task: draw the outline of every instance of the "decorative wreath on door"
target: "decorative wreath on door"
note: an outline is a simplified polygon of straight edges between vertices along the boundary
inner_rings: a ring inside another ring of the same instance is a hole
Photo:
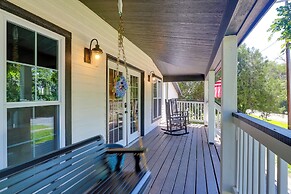
[[[121,75],[122,76],[118,76],[116,82],[115,89],[115,93],[117,98],[123,98],[126,93],[127,88],[128,90],[128,85],[125,77]]]

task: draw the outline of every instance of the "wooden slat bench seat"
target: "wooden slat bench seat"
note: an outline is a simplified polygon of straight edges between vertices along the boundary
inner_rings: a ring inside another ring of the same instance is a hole
[[[123,148],[107,149],[102,136],[97,136],[83,141],[53,152],[41,157],[20,165],[4,169],[0,171],[0,193],[75,193],[142,193],[144,190],[150,178],[150,171],[141,170],[139,164],[140,158],[140,154],[146,151],[144,148]],[[121,171],[119,167],[123,153],[133,153],[135,158],[136,168],[131,172]],[[118,159],[115,172],[112,171],[108,164],[108,154],[117,153]]]

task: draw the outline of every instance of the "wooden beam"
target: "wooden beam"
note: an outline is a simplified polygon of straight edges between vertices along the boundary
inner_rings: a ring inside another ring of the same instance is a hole
[[[205,74],[198,74],[194,75],[168,75],[170,76],[164,75],[163,78],[163,82],[174,82],[191,81],[203,81],[205,80],[204,75]]]

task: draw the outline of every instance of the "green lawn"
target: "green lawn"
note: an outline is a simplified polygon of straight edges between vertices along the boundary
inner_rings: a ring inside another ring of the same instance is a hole
[[[41,129],[48,128],[51,126],[43,125],[32,125],[31,128],[32,130],[36,130]]]
[[[283,128],[286,128],[286,130],[288,126],[287,123],[273,120],[267,119],[268,120],[261,118],[263,117],[259,117],[251,114],[250,116],[251,116],[258,119],[263,120],[269,123],[279,126]]]
[[[52,141],[54,138],[54,129],[49,126],[43,125],[33,125],[32,128],[32,139],[34,139],[36,144],[44,143],[44,142],[48,141]]]

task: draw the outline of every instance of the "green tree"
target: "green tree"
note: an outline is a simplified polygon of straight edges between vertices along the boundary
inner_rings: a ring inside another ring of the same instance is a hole
[[[181,90],[182,95],[179,98],[179,99],[188,100],[203,101],[204,99],[204,82],[200,81],[196,81],[198,82],[179,82],[178,84]]]
[[[282,101],[284,101],[284,78],[284,71],[282,67],[273,62],[266,60],[258,50],[253,48],[247,48],[245,44],[244,44],[239,47],[238,52],[238,109],[243,112],[246,112],[247,109],[256,110],[263,112],[266,116],[270,113],[277,113],[282,112]]]
[[[271,39],[274,34],[278,32],[280,33],[280,36],[276,39],[279,40],[283,40],[284,42],[282,46],[283,49],[285,49],[287,45],[290,49],[291,45],[289,44],[286,45],[286,43],[291,42],[291,2],[283,6],[281,6],[276,9],[278,18],[275,19],[272,23],[268,31],[271,32],[271,36],[268,38]]]

